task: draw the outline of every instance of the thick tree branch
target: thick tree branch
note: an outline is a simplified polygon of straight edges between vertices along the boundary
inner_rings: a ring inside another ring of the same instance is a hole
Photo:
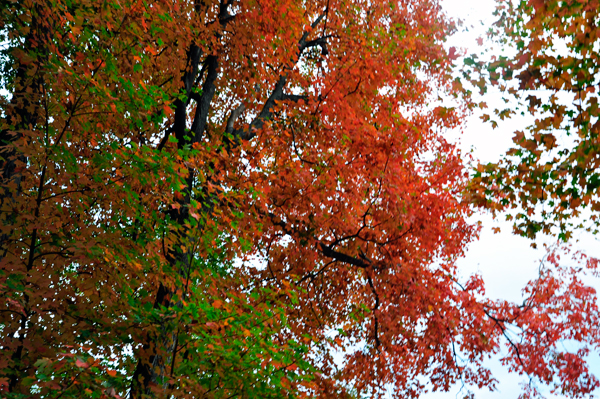
[[[213,99],[216,89],[216,85],[215,83],[218,76],[218,55],[211,55],[206,58],[207,74],[206,79],[202,87],[202,94],[198,100],[195,114],[191,129],[191,132],[193,136],[192,142],[199,142],[201,139],[207,124],[208,116],[210,109],[210,105]]]
[[[367,268],[372,265],[368,259],[364,258],[364,260],[356,258],[352,256],[334,250],[329,246],[322,243],[318,243],[318,248],[321,253],[326,256],[333,259],[355,266],[361,268]]]
[[[310,32],[305,32],[299,42],[299,56],[305,48],[306,43]],[[326,17],[328,12],[328,8],[326,8],[326,10],[311,24],[311,28],[313,29]]]
[[[374,322],[374,332],[375,348],[378,350],[381,344],[379,337],[379,321],[377,317],[377,313],[376,313],[379,308],[380,304],[380,299],[378,294],[376,290],[371,276],[369,270],[366,273],[368,283],[375,298],[375,304],[372,310]]]
[[[235,140],[249,140],[255,137],[258,131],[263,127],[265,122],[271,118],[277,101],[289,100],[292,101],[298,101],[301,99],[306,99],[306,96],[294,95],[287,95],[283,93],[289,75],[286,73],[281,75],[269,97],[265,103],[260,113],[256,116],[247,129],[237,129],[232,132]],[[307,41],[310,32],[305,32],[298,43],[299,52],[296,61],[297,62],[305,49],[311,47],[318,45],[324,46],[328,37],[324,37],[310,41]],[[310,25],[313,29],[326,17],[327,9]]]
[[[328,245],[318,240],[317,240],[316,246],[318,251],[327,257],[342,262],[361,268],[367,268],[372,266],[372,262],[363,254],[360,255],[361,259],[343,253],[335,250],[333,244]],[[276,220],[277,216],[272,213],[267,214],[271,219],[273,224],[279,227],[287,234],[293,237],[298,235],[298,232],[294,229],[289,227],[287,223],[281,220]]]
[[[320,37],[316,39],[308,41],[306,41],[299,46],[300,53],[301,53],[306,49],[318,46],[322,48],[323,54],[326,55],[328,54],[327,47],[327,39],[328,39],[333,36],[332,35],[328,35],[326,36]]]
[[[271,118],[273,109],[277,101],[281,101],[284,95],[283,90],[287,80],[287,74],[280,76],[280,77],[274,89],[264,105],[260,113],[256,116],[247,129],[237,129],[233,131],[233,135],[236,139],[249,140],[256,136],[256,132],[261,129],[266,121]]]
[[[229,134],[233,133],[235,121],[238,119],[241,114],[245,109],[245,107],[243,104],[239,106],[234,110],[233,110],[227,122],[225,132]]]

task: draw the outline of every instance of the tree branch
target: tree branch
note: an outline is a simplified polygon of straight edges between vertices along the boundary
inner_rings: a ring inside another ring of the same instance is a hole
[[[324,255],[328,257],[360,268],[367,268],[371,266],[371,262],[365,257],[364,260],[359,259],[332,249],[331,246],[326,245],[320,242],[318,246],[319,251]]]
[[[288,75],[286,73],[281,75],[269,97],[265,103],[260,113],[256,116],[247,129],[237,129],[232,132],[235,140],[249,140],[255,137],[257,131],[261,129],[266,121],[272,117],[273,109],[277,101],[287,100],[296,101],[307,98],[306,96],[291,95],[287,95],[283,93],[284,88],[286,84]],[[329,36],[316,39],[311,41],[307,41],[310,32],[305,32],[298,43],[299,50],[296,63],[306,48],[318,45],[324,46]],[[310,25],[313,29],[326,17],[327,9]]]
[[[216,86],[215,83],[218,76],[218,55],[211,55],[206,58],[207,74],[206,79],[202,87],[202,94],[198,100],[195,114],[191,129],[193,136],[193,142],[199,142],[205,129],[207,123],[210,106],[216,90]]]
[[[318,251],[324,255],[337,261],[343,262],[363,269],[372,266],[372,261],[366,257],[363,253],[359,254],[361,259],[340,252],[333,249],[334,244],[327,245],[319,240],[317,240],[316,246]],[[293,237],[297,235],[294,229],[289,228],[286,222],[280,220],[276,221],[276,215],[269,212],[268,215],[274,225],[279,227],[287,234]]]
[[[226,125],[225,132],[229,134],[233,133],[235,121],[238,119],[241,114],[245,109],[245,108],[244,104],[239,105],[235,110],[233,110],[229,118]]]

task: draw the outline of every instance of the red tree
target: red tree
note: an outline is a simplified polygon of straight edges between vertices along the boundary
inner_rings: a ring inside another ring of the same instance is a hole
[[[458,126],[468,105],[459,85],[450,78],[451,60],[442,44],[452,27],[435,1],[370,2],[214,1],[175,2],[27,2],[2,5],[7,38],[4,84],[12,93],[3,102],[2,287],[2,394],[11,397],[107,396],[246,397],[316,396],[325,397],[379,396],[392,388],[398,397],[417,396],[424,388],[421,377],[428,378],[436,389],[447,389],[460,378],[470,384],[494,386],[494,379],[481,363],[486,356],[497,351],[508,324],[517,323],[526,333],[539,309],[554,304],[555,296],[532,293],[530,311],[513,304],[487,302],[478,276],[460,286],[454,262],[476,233],[465,221],[470,206],[460,196],[467,178],[459,152],[442,137],[443,130]],[[545,347],[525,346],[554,327],[554,319],[527,335],[507,359],[517,370],[536,374],[539,360],[551,355],[561,337],[579,326],[567,322]],[[569,368],[580,359],[576,355],[563,378],[578,394],[594,386],[579,383],[586,370]],[[576,310],[592,325],[597,318],[593,308]],[[568,317],[572,310],[566,297],[556,317]],[[454,107],[446,107],[437,96],[454,97]],[[345,353],[343,362],[333,361],[337,350]],[[539,369],[551,374],[552,361]],[[590,330],[582,328],[582,339],[588,339]],[[592,297],[588,291],[572,300]]]

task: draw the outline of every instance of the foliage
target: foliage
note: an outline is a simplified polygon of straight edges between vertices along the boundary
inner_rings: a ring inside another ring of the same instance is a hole
[[[456,49],[446,51],[442,43],[453,28],[436,1],[207,1],[27,1],[2,3],[4,87],[11,93],[3,99],[2,154],[0,306],[2,346],[0,381],[3,397],[68,397],[377,397],[392,389],[396,397],[417,397],[428,378],[434,388],[446,390],[460,380],[472,385],[494,387],[495,381],[482,362],[506,341],[512,350],[505,360],[510,368],[562,386],[573,396],[588,393],[599,383],[587,373],[582,353],[571,356],[556,349],[566,336],[595,346],[598,316],[593,293],[576,281],[564,295],[562,281],[542,275],[523,306],[485,299],[482,279],[474,275],[465,286],[459,285],[455,263],[477,231],[464,220],[472,211],[460,196],[468,180],[459,151],[442,137],[443,130],[458,126],[471,104],[450,72]],[[522,343],[505,333],[511,324],[522,330]],[[441,98],[454,98],[452,107]]]
[[[520,2],[500,1],[496,13],[498,19],[490,34],[508,54],[496,57],[488,64],[469,57],[470,64],[481,73],[477,83],[485,91],[489,86],[499,88],[505,101],[518,102],[518,106],[503,110],[496,109],[492,120],[508,118],[519,114],[532,116],[535,120],[527,129],[515,132],[514,146],[499,164],[480,165],[471,188],[476,201],[494,210],[518,208],[514,228],[522,235],[533,237],[539,232],[559,234],[562,239],[569,239],[574,228],[583,227],[598,232],[598,221],[600,177],[598,173],[599,131],[598,87],[600,28],[598,28],[598,1],[557,1],[533,0]]]

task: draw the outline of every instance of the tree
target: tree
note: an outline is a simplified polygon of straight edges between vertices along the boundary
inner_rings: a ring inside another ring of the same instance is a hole
[[[11,93],[3,99],[2,268],[2,355],[0,365],[3,397],[345,397],[378,396],[393,388],[396,397],[418,397],[426,377],[436,389],[447,389],[457,381],[493,388],[495,380],[481,362],[507,339],[511,351],[505,360],[513,369],[539,376],[545,382],[565,385],[573,396],[592,391],[598,383],[586,370],[583,352],[572,356],[556,349],[566,337],[594,344],[598,316],[593,293],[574,281],[547,276],[541,285],[533,281],[525,305],[486,301],[481,279],[476,275],[460,286],[454,262],[477,231],[464,220],[472,212],[461,196],[468,180],[459,151],[443,138],[442,131],[459,125],[471,103],[450,73],[453,59],[442,44],[453,28],[435,1],[311,1],[89,1],[3,3],[4,87]],[[506,331],[512,323],[521,329],[524,342],[519,342]]]
[[[599,60],[598,2],[594,1],[499,1],[495,13],[497,20],[487,36],[496,46],[491,57],[483,60],[474,55],[465,59],[464,77],[479,88],[481,94],[488,93],[490,88],[498,91],[507,108],[493,109],[493,115],[483,115],[482,119],[498,127],[498,121],[518,116],[527,116],[533,119],[533,124],[514,133],[514,145],[499,162],[478,165],[468,189],[470,200],[496,214],[505,213],[508,220],[514,220],[514,233],[533,239],[540,233],[553,236],[564,242],[570,239],[574,230],[583,228],[596,234],[598,230],[598,135],[598,97],[597,93]],[[578,265],[570,270],[560,267],[551,274],[570,275],[574,291],[588,290],[593,295],[588,301],[596,301],[595,291],[582,283],[589,272],[597,277],[597,261],[578,253],[575,260]],[[545,276],[549,271],[544,267],[541,271],[536,290],[552,292],[555,281],[550,283]],[[548,263],[558,268],[560,250],[552,247],[548,252]],[[534,373],[543,380],[550,377]],[[590,310],[582,310],[580,314],[589,314]],[[571,390],[566,383],[563,390]],[[484,102],[479,107],[488,108]]]
[[[495,110],[496,115],[503,119],[519,114],[532,116],[535,122],[525,130],[515,132],[514,146],[500,163],[480,166],[472,185],[474,196],[478,202],[496,210],[518,208],[515,224],[516,232],[532,238],[540,231],[546,234],[555,233],[565,240],[570,237],[574,228],[584,227],[597,233],[600,178],[598,172],[598,75],[600,54],[597,48],[600,36],[597,24],[598,1],[522,1],[517,3],[501,1],[496,11],[498,19],[490,35],[511,55],[501,56],[489,63],[478,62],[470,57],[471,64],[482,74],[477,84],[484,90],[489,86],[499,87],[506,101],[520,104],[504,110]]]

